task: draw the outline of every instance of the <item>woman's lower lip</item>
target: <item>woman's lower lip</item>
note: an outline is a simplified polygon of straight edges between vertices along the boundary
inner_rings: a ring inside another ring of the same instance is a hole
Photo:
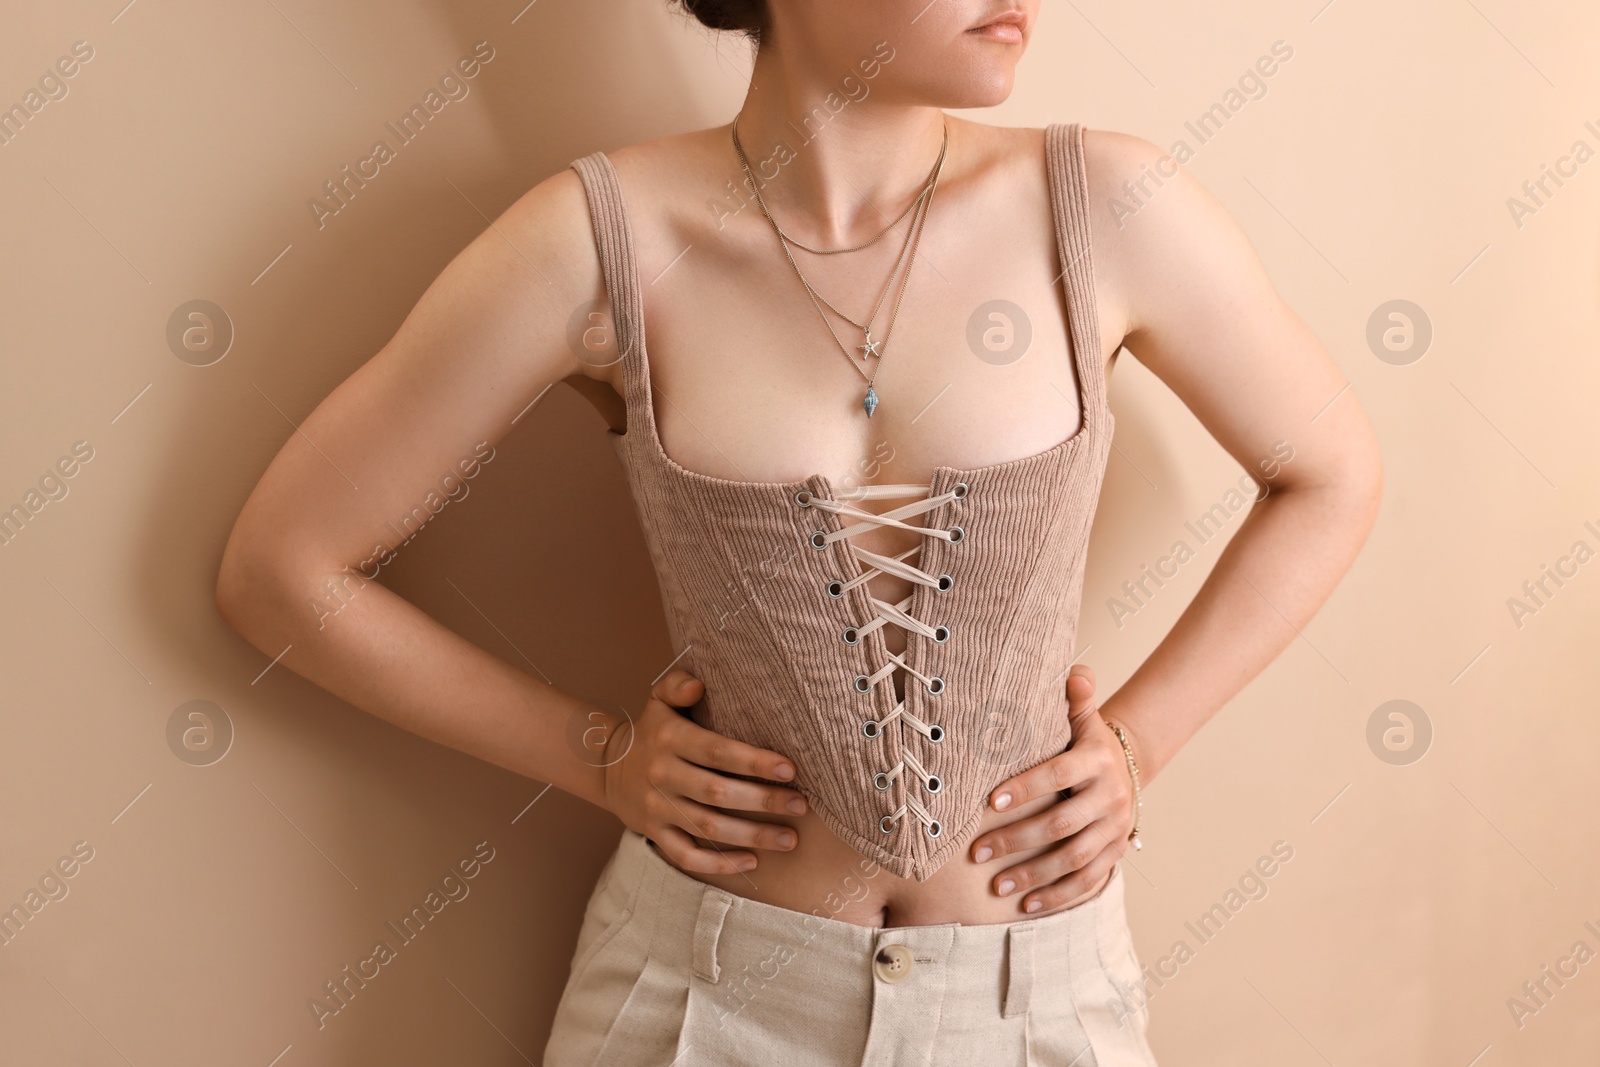
[[[990,40],[1010,43],[1021,43],[1023,38],[1021,28],[1013,23],[996,23],[966,31],[970,34]]]

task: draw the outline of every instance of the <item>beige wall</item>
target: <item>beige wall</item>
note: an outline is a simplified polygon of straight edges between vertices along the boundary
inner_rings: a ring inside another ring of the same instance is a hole
[[[95,5],[8,5],[0,19],[0,104],[17,100],[80,39],[94,54],[0,154],[0,506],[19,502],[60,459],[73,476],[0,554],[4,742],[0,742],[0,905],[23,900],[64,856],[73,875],[0,954],[0,1062],[101,1064],[519,1063],[538,1060],[585,896],[617,830],[597,809],[387,727],[268,662],[219,622],[210,594],[223,541],[244,498],[295,422],[386,340],[438,269],[526,188],[586,151],[725,120],[740,100],[748,60],[738,43],[713,44],[652,1],[504,3],[211,4],[113,0]],[[1388,499],[1368,547],[1330,603],[1272,667],[1211,723],[1152,788],[1128,894],[1140,955],[1156,966],[1181,939],[1194,953],[1152,992],[1152,1042],[1168,1064],[1573,1064],[1600,1042],[1600,962],[1583,967],[1519,1026],[1507,1001],[1583,943],[1600,951],[1595,691],[1600,563],[1589,562],[1519,625],[1507,602],[1580,541],[1600,550],[1594,432],[1599,159],[1588,162],[1519,227],[1506,201],[1580,139],[1600,150],[1600,16],[1591,5],[1509,3],[1128,5],[1095,0],[1048,6],[1014,100],[984,118],[1013,125],[1075,120],[1170,143],[1280,39],[1294,52],[1189,165],[1246,228],[1284,295],[1331,349],[1378,426],[1388,457]],[[585,696],[634,704],[671,655],[620,472],[590,408],[561,387],[505,435],[470,491],[384,570],[392,586],[495,653]],[[1112,381],[1118,433],[1086,585],[1084,643],[1108,693],[1160,639],[1217,556],[1183,525],[1224,498],[1240,472],[1155,378],[1124,357]],[[305,203],[480,40],[495,56],[426,131],[320,230]],[[477,848],[470,888],[321,1030],[306,1003]],[[225,358],[202,368],[177,359],[166,336],[173,313],[196,298],[220,305],[236,332]],[[1423,308],[1434,334],[1426,356],[1404,366],[1380,360],[1365,339],[1374,310],[1399,298]],[[1432,728],[1425,759],[1400,766],[1368,743],[1369,720],[1391,699],[1414,702]],[[200,767],[168,725],[194,700],[220,706],[233,732],[222,759]],[[1200,550],[1156,596],[1118,624],[1107,602],[1181,538]],[[1280,840],[1294,852],[1204,945],[1186,925],[1220,902]]]

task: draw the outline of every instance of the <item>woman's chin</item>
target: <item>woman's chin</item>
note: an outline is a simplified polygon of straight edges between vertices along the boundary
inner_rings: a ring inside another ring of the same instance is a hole
[[[953,84],[947,81],[940,106],[955,109],[973,109],[997,106],[1005,102],[1011,95],[1015,82],[1015,69],[1008,63],[1003,67],[995,67],[973,70],[970,75]]]
[[[1006,101],[1011,94],[1012,84],[1008,81],[1003,85],[976,91],[952,94],[952,98],[939,104],[942,108],[954,110],[988,108],[998,106]]]

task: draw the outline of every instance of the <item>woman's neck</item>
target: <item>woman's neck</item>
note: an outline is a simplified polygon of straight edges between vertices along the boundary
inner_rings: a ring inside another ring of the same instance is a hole
[[[789,234],[801,242],[828,247],[857,243],[881,229],[921,191],[939,155],[946,117],[937,107],[897,105],[874,93],[873,84],[856,69],[825,73],[821,63],[764,48],[758,53],[747,97],[738,115],[737,134],[765,202]]]

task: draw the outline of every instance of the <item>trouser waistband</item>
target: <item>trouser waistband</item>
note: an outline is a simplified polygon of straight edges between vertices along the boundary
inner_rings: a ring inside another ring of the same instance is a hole
[[[756,901],[702,882],[670,864],[643,835],[626,828],[609,865],[609,887],[626,894],[636,922],[649,922],[656,933],[650,952],[671,957],[688,947],[672,936],[673,922],[656,922],[658,916],[695,916],[691,959],[684,961],[696,976],[710,983],[751,982],[749,965],[754,957],[757,977],[782,965],[773,961],[785,951],[805,953],[809,965],[834,974],[870,968],[876,998],[931,996],[987,999],[1002,1018],[1029,1012],[1036,975],[1077,973],[1105,968],[1100,947],[1125,937],[1124,878],[1120,862],[1098,895],[1072,908],[1041,917],[994,924],[945,924],[870,927]]]

